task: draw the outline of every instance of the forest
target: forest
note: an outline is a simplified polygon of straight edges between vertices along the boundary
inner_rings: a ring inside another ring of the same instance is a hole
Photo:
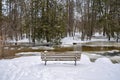
[[[37,41],[35,40],[42,42],[43,40],[47,40],[45,41],[50,42],[58,44],[60,43],[61,38],[68,36],[74,36],[76,32],[80,32],[81,34],[81,40],[85,40],[86,39],[91,40],[92,37],[94,33],[98,32],[101,33],[108,38],[108,40],[109,42],[111,38],[113,38],[118,42],[120,38],[120,0],[0,0],[0,36],[1,40],[5,40],[4,41],[9,39],[11,40],[15,39],[16,41],[23,38],[23,34],[26,34],[28,39],[29,39],[34,43]]]

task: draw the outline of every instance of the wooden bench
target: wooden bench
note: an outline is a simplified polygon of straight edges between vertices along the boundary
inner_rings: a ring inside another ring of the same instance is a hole
[[[47,61],[74,61],[75,62],[74,65],[78,64],[76,62],[80,60],[81,54],[80,50],[78,53],[78,51],[74,51],[72,52],[62,52],[64,53],[56,52],[43,52],[41,55],[42,62],[43,61],[45,61],[45,66],[47,63]]]

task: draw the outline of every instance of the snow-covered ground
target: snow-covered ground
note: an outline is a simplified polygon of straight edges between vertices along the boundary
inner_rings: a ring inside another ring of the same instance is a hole
[[[120,64],[112,64],[112,62],[107,58],[101,58],[97,59],[94,63],[90,61],[88,57],[82,53],[81,60],[77,62],[77,66],[74,66],[74,62],[73,61],[65,62],[64,61],[60,62],[61,61],[53,62],[48,62],[46,66],[45,66],[43,61],[41,61],[40,55],[37,56],[21,57],[13,59],[0,60],[0,80],[120,80]],[[36,54],[40,54],[38,53],[33,53]]]
[[[108,42],[108,41],[107,37],[103,36],[102,34],[96,33],[94,34],[91,40],[86,40],[86,39],[83,41],[81,41],[81,35],[80,37],[81,34],[80,33],[76,33],[74,37],[66,37],[61,40],[62,44],[62,46],[70,46],[74,44],[72,43],[76,43],[80,44],[83,43],[81,44],[90,42],[89,46],[99,46],[97,45],[104,46],[120,46],[120,43],[116,43],[115,40],[116,39],[111,38],[111,42]],[[88,45],[88,44],[87,43],[87,45]]]

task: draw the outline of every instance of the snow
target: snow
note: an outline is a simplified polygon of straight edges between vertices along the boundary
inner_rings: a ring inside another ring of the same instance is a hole
[[[111,59],[105,58],[98,58],[95,62],[95,63],[102,64],[107,64],[105,63],[109,64],[111,64],[113,63],[109,60]]]
[[[21,53],[17,53],[16,56],[28,56],[26,55],[30,56],[29,55],[39,56],[40,54],[40,52],[19,52]]]
[[[82,43],[91,42],[87,40],[85,41],[81,41],[81,39],[77,39],[72,37],[66,37],[61,40],[62,44],[61,46],[69,46],[74,44],[72,43],[79,43],[77,44]]]
[[[61,46],[65,46],[63,47],[68,46],[72,46],[74,42],[75,43],[85,45],[87,44],[85,43],[90,43],[86,45],[89,46],[93,47],[98,46],[104,46],[102,47],[107,46],[110,47],[108,46],[113,46],[120,47],[120,43],[118,43],[113,40],[110,41],[112,42],[108,42],[108,39],[107,38],[103,38],[99,39],[100,38],[96,39],[98,38],[92,38],[91,40],[87,40],[81,41],[81,39],[77,39],[72,37],[66,37],[61,40],[62,44]]]
[[[23,40],[18,40],[17,43],[29,43],[29,39],[25,38],[21,39]]]
[[[69,46],[74,44],[72,43],[84,43],[88,42],[101,41],[107,41],[109,40],[105,37],[101,35],[103,34],[96,33],[94,34],[91,40],[86,40],[86,39],[83,41],[81,41],[81,33],[75,33],[75,36],[73,37],[69,37],[69,36],[64,38],[61,40],[62,44],[62,46]],[[100,37],[100,38],[99,39],[99,37]]]
[[[34,47],[29,47],[33,49],[38,49],[49,50],[53,50],[54,48],[53,47],[43,46],[38,46]]]
[[[109,53],[119,52],[119,50],[112,50],[110,51],[106,51]]]
[[[72,61],[67,62],[63,61],[56,61],[51,62],[49,61],[45,67],[43,60],[42,62],[40,56],[41,55],[33,56],[22,57],[11,59],[5,59],[0,60],[0,80],[120,80],[120,76],[119,78],[120,72],[120,64],[112,64],[110,60],[107,58],[100,58],[93,63],[92,61],[91,63],[87,55],[82,54],[81,59],[80,61],[77,61],[77,66],[74,66],[74,62]],[[21,53],[24,54],[28,54],[26,53]],[[32,52],[31,52],[32,54],[34,53]],[[37,54],[36,51],[35,54]]]
[[[93,35],[94,36],[99,37],[103,36],[103,33],[98,33],[98,32]]]
[[[16,41],[15,39],[13,40],[9,40],[6,42],[16,43],[14,42],[21,43],[29,43],[30,42],[28,38],[23,38],[23,39]]]
[[[117,63],[120,62],[120,56],[115,56],[110,58],[113,62]]]

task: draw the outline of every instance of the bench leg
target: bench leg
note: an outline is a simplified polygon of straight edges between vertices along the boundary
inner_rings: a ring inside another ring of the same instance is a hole
[[[47,63],[47,61],[45,61],[45,66]]]
[[[74,63],[75,67],[77,63],[75,59],[75,65]]]

